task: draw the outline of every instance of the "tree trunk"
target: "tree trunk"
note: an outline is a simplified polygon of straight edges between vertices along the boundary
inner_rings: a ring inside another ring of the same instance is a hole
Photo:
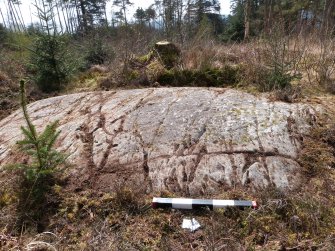
[[[87,12],[84,1],[83,0],[79,0],[79,4],[81,11],[82,17],[82,21],[83,29],[85,33],[88,31],[88,25],[87,16]]]
[[[323,34],[328,33],[326,32],[331,32],[332,29],[334,29],[334,23],[332,17],[333,12],[334,14],[334,1],[332,0],[325,0],[324,2],[322,20],[322,28],[321,30]]]
[[[263,15],[264,19],[263,24],[264,33],[267,34],[268,34],[269,28],[268,23],[268,19],[269,9],[268,0],[265,0],[264,3],[264,11]]]
[[[244,27],[245,25],[244,34],[244,40],[248,40],[250,36],[250,10],[251,12],[250,0],[245,0],[244,13]]]
[[[183,45],[183,19],[182,21],[183,13],[183,2],[182,0],[178,0],[177,11],[177,20],[178,32],[181,45],[182,43]]]
[[[10,15],[13,25],[15,31],[20,31],[20,26],[15,15],[15,12],[14,12],[12,4],[10,0],[8,0],[8,7]]]
[[[124,16],[124,18],[125,26],[128,27],[128,22],[126,12],[126,7],[127,9],[125,0],[122,0],[122,8]]]
[[[65,32],[64,31],[63,26],[61,19],[59,8],[59,4],[58,6],[59,3],[56,2],[56,5],[55,5],[57,13],[58,19],[59,24],[61,29],[61,33]]]
[[[25,28],[25,24],[24,21],[20,7],[20,4],[22,4],[18,2],[14,4],[13,3],[13,7],[16,14],[17,18],[18,19],[23,30],[24,32]],[[18,7],[18,11],[17,9]]]
[[[3,14],[1,10],[1,7],[0,9],[0,13],[2,17],[4,27],[7,28],[6,22]]]

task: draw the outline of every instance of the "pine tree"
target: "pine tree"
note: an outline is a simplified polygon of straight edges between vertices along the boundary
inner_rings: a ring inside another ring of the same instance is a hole
[[[128,7],[133,5],[133,3],[129,0],[114,0],[113,3],[113,5],[120,8],[120,18],[121,16],[123,20],[122,21],[125,25],[127,28],[128,24],[127,13],[127,9]]]
[[[152,7],[151,5],[150,7],[145,10],[145,16],[147,23],[148,21],[149,27],[150,29],[152,25],[151,24],[152,21],[155,20],[156,16],[156,12]]]
[[[134,15],[135,18],[139,24],[143,25],[146,18],[146,12],[142,9],[144,8],[137,8],[137,9]]]
[[[57,28],[53,18],[53,7],[43,6],[43,9],[36,6],[43,31],[38,33],[32,46],[30,49],[30,71],[35,73],[33,77],[40,89],[45,92],[59,91],[69,79],[75,68],[74,61],[71,57],[69,52],[66,48],[66,36],[61,35],[57,32]]]
[[[71,5],[75,7],[77,13],[77,17],[79,25],[79,30],[85,33],[87,33],[93,28],[97,26],[105,25],[108,23],[106,17],[106,4],[107,0],[62,0],[65,2],[70,2]]]
[[[235,41],[239,41],[243,40],[244,36],[244,5],[243,0],[233,0],[232,3],[231,7],[232,11],[232,15],[228,16],[228,23],[227,28],[224,33],[223,36],[223,40],[228,41],[232,40]]]

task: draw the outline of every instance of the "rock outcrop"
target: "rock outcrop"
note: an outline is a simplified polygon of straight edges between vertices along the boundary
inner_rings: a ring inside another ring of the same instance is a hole
[[[316,114],[314,107],[304,104],[288,104],[280,102],[271,102],[265,98],[229,89],[180,88],[144,89],[106,92],[82,93],[46,99],[28,105],[33,123],[41,130],[49,121],[60,120],[60,133],[58,148],[69,154],[68,161],[73,164],[67,170],[69,176],[77,182],[78,186],[85,184],[94,186],[99,189],[107,189],[120,179],[137,184],[144,184],[148,191],[168,190],[188,194],[206,193],[241,185],[251,189],[261,189],[271,185],[281,189],[292,189],[300,184],[301,168],[296,160],[301,146],[302,137],[315,124]],[[22,137],[19,127],[25,124],[20,109],[0,122],[0,167],[20,157],[15,152],[15,142]]]

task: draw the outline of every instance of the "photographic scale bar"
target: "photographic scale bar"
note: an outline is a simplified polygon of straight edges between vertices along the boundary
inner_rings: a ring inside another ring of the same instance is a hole
[[[152,203],[152,208],[156,209],[157,208],[162,208],[185,209],[191,209],[208,208],[212,210],[218,208],[233,207],[237,207],[241,208],[245,207],[249,207],[257,209],[257,201],[239,200],[224,200],[198,199],[176,198],[160,198],[154,197]]]

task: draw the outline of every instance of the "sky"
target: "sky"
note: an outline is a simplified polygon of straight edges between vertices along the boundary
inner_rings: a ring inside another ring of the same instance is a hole
[[[33,18],[33,22],[35,22],[36,18],[34,17],[36,12],[36,8],[33,5],[34,0],[21,0],[22,6],[21,4],[21,9],[24,21],[26,24],[31,23],[31,15]],[[130,16],[132,16],[134,12],[138,7],[142,7],[144,9],[148,7],[155,2],[153,1],[155,0],[131,0],[134,4],[131,8],[130,12]],[[221,14],[229,14],[230,12],[230,0],[219,0],[221,4]],[[5,12],[5,2],[8,0],[0,0],[0,7],[2,12]],[[112,10],[111,6],[112,4],[112,0],[110,0],[107,5],[107,13],[110,14]],[[0,23],[2,22],[2,18],[0,16]]]

